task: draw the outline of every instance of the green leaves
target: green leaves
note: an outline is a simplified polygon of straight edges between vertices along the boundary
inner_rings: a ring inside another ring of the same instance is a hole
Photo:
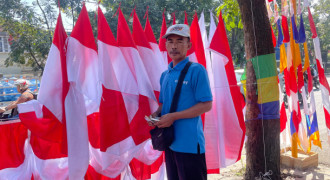
[[[237,1],[229,0],[224,0],[222,4],[217,8],[216,7],[217,16],[219,16],[221,10],[222,14],[222,16],[226,25],[226,29],[230,32],[233,28],[237,28],[242,29],[243,27],[243,25],[241,21],[241,17],[239,7]]]

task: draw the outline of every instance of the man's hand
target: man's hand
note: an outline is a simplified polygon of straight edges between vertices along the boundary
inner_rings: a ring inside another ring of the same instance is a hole
[[[151,114],[151,117],[155,118],[158,117],[159,112],[157,111],[155,111],[155,112]]]
[[[157,127],[162,128],[168,127],[171,126],[176,119],[174,113],[170,113],[165,115],[164,115],[160,117],[160,121],[159,121],[155,123],[154,123]]]
[[[2,113],[6,111],[4,107],[0,107],[0,113]]]
[[[147,121],[148,125],[152,127],[155,127],[155,125],[153,121]]]

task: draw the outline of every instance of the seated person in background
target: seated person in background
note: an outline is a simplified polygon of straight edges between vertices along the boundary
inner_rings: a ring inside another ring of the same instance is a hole
[[[9,110],[13,109],[17,107],[17,104],[23,103],[31,100],[35,98],[34,97],[33,93],[29,90],[29,86],[27,80],[23,79],[19,79],[14,82],[14,83],[17,87],[17,91],[22,94],[21,95],[17,100],[11,103],[6,107],[1,107],[0,109],[0,113],[2,113]],[[16,112],[12,112],[12,116],[15,116],[17,113],[17,109]]]

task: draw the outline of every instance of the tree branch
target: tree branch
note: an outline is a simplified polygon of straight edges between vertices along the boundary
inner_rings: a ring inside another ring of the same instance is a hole
[[[37,59],[32,51],[31,47],[29,45],[28,48],[29,53],[34,60],[37,65],[40,70],[41,68],[42,73],[44,69],[41,65],[40,65]]]
[[[43,15],[45,20],[48,31],[49,36],[50,40],[50,43],[52,43],[52,38],[50,32],[50,28],[46,15],[39,2],[39,0],[36,0],[36,1],[38,5],[38,6],[42,12]]]

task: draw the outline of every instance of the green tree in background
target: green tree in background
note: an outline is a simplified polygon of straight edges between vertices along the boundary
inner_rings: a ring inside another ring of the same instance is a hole
[[[237,1],[228,0],[224,0],[222,4],[216,9],[217,12],[217,16],[219,16],[221,10],[222,16],[224,20],[226,29],[227,29],[227,34],[231,51],[235,66],[240,68],[244,68],[246,61],[245,62],[244,41],[243,26],[242,22],[239,8],[238,3]]]
[[[15,64],[25,65],[33,67],[33,70],[43,72],[44,65],[49,51],[52,39],[52,30],[50,25],[53,24],[56,19],[56,16],[50,3],[35,1],[33,5],[34,5],[41,10],[42,14],[37,14],[35,8],[23,3],[19,0],[0,0],[0,25],[3,31],[7,32],[10,36],[11,52],[10,51],[9,56],[5,61],[5,65],[9,66]]]
[[[131,11],[135,8],[142,25],[146,25],[144,17],[147,8],[149,5],[149,17],[156,39],[159,39],[162,20],[162,14],[165,8],[165,15],[168,27],[173,23],[171,15],[174,12],[176,16],[177,23],[184,23],[185,10],[188,15],[188,23],[191,24],[195,10],[200,17],[200,13],[204,11],[207,30],[209,25],[209,10],[217,13],[217,18],[221,9],[225,23],[229,42],[234,62],[237,67],[243,68],[245,65],[244,38],[240,13],[237,1],[227,0],[220,1],[206,0],[188,0],[184,1],[164,0],[101,0],[101,6],[103,7],[106,18],[115,36],[117,35],[117,16],[114,16],[120,4],[123,12],[130,26],[132,22],[130,17]],[[3,31],[7,32],[12,37],[10,57],[6,61],[7,66],[15,64],[29,65],[36,70],[43,70],[45,62],[50,47],[57,16],[58,0],[34,0],[32,6],[23,3],[22,0],[0,0],[0,25]],[[321,0],[313,2],[311,6],[315,23],[321,43],[321,51],[324,63],[328,60],[329,38],[330,34],[329,30],[329,12],[330,0]],[[61,0],[60,3],[61,10],[72,23],[67,28],[69,35],[77,19],[82,7],[82,0]],[[307,36],[308,46],[311,53],[313,47],[306,9],[303,14]],[[95,38],[97,35],[97,17],[96,10],[89,11],[89,14]],[[97,4],[98,0],[88,0],[85,5]],[[277,27],[273,24],[274,33],[277,34]],[[312,58],[315,57],[312,52]]]

